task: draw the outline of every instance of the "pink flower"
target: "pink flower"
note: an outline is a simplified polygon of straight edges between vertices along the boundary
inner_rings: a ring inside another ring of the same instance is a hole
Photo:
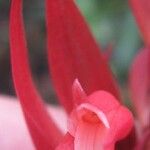
[[[75,150],[88,150],[86,149],[93,150],[98,150],[102,149],[109,150],[114,149],[116,141],[117,141],[125,137],[132,127],[132,116],[126,108],[120,105],[118,101],[112,95],[105,91],[97,91],[93,93],[89,96],[85,96],[85,94],[83,94],[83,90],[79,84],[80,83],[76,80],[74,84],[73,92],[74,94],[74,98],[79,100],[80,104],[77,105],[74,109],[70,115],[68,126],[68,132],[74,139],[73,145]],[[62,149],[61,148],[64,143],[58,147],[58,149]],[[123,129],[126,132],[122,132]],[[62,148],[66,149],[66,146]]]
[[[120,100],[120,94],[116,83],[103,57],[100,53],[97,45],[90,33],[88,28],[84,20],[75,4],[73,0],[46,0],[46,7],[47,32],[48,38],[48,58],[51,69],[52,76],[55,88],[61,104],[63,105],[69,115],[68,132],[63,139],[63,134],[54,121],[51,115],[49,115],[42,100],[37,91],[32,80],[31,73],[29,68],[27,47],[24,33],[24,29],[22,15],[22,0],[12,0],[10,20],[10,35],[11,57],[12,71],[16,92],[20,101],[21,105],[28,128],[35,146],[39,150],[68,149],[76,150],[81,149],[85,150],[86,149],[93,150],[104,149],[109,150],[114,149],[116,141],[120,140],[128,135],[133,125],[133,121],[131,113],[125,107],[121,106],[117,100]],[[77,79],[81,82],[79,83],[76,79]]]

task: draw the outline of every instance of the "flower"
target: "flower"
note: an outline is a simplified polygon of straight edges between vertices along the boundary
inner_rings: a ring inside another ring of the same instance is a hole
[[[104,57],[100,53],[97,45],[90,33],[89,30],[74,1],[68,0],[46,0],[46,7],[47,32],[48,40],[48,57],[55,89],[59,98],[60,102],[64,107],[69,115],[68,131],[63,139],[63,134],[54,122],[51,115],[49,115],[42,100],[37,91],[32,80],[31,73],[29,68],[28,55],[25,37],[22,15],[22,0],[12,0],[10,19],[10,36],[11,58],[12,71],[16,92],[21,104],[21,105],[27,125],[36,149],[40,150],[59,149],[63,150],[72,149],[81,149],[80,144],[83,144],[83,150],[87,149],[86,146],[87,143],[90,150],[105,149],[114,149],[116,141],[120,140],[128,135],[133,125],[133,121],[132,116],[129,110],[123,106],[121,106],[117,100],[120,100],[120,94],[116,83],[109,69]],[[89,142],[90,138],[86,137],[86,135],[92,136],[92,141]],[[98,130],[96,137],[94,137],[97,130]]]
[[[118,101],[109,93],[105,91],[97,91],[88,96],[83,95],[83,90],[79,84],[80,83],[76,80],[74,84],[74,98],[82,100],[83,102],[77,106],[75,108],[70,115],[70,117],[68,125],[68,131],[70,135],[74,137],[74,149],[77,150],[81,150],[79,149],[85,150],[89,149],[92,150],[96,150],[103,149],[107,150],[114,149],[116,141],[117,141],[125,137],[132,127],[132,116],[126,108],[120,105]],[[79,91],[81,91],[80,93],[79,95]],[[121,131],[124,130],[124,132]],[[80,94],[80,99],[79,97]]]

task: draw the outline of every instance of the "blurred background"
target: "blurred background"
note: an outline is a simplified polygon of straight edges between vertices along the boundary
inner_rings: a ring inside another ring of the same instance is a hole
[[[142,44],[137,28],[135,24],[134,19],[130,11],[127,0],[122,1],[118,0],[76,0],[77,4],[85,17],[93,34],[97,41],[101,46],[103,50],[109,49],[110,45],[113,49],[112,52],[112,56],[110,62],[111,67],[117,79],[121,86],[124,97],[128,100],[126,87],[128,81],[127,79],[129,67],[135,54],[139,48]],[[51,83],[51,79],[49,75],[48,70],[46,48],[46,36],[44,8],[44,0],[24,0],[24,15],[25,23],[28,45],[30,56],[30,62],[32,67],[33,75],[34,80],[40,92],[44,99],[48,101],[55,102],[56,97]],[[9,22],[9,18],[10,0],[0,0],[0,93],[4,94],[15,95],[11,74],[10,68],[9,47],[8,26]]]

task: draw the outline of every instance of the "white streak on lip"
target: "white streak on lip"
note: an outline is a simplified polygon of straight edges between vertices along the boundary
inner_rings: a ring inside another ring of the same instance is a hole
[[[88,103],[84,103],[82,104],[77,108],[77,112],[83,109],[84,108],[91,111],[92,112],[94,112],[102,122],[105,126],[106,128],[110,128],[110,126],[105,114],[100,110],[96,107]]]

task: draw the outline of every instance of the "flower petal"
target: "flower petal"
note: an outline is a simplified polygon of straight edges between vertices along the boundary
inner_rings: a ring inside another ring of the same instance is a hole
[[[61,139],[62,135],[59,130],[55,125],[54,123],[47,112],[43,103],[32,81],[31,75],[27,58],[27,51],[25,38],[24,31],[22,16],[22,0],[12,0],[10,18],[10,36],[11,56],[12,70],[16,91],[20,101],[28,127],[32,136],[32,138],[37,149],[50,149],[54,148],[59,141]]]
[[[77,111],[82,111],[82,109],[86,109],[96,114],[99,120],[101,120],[104,125],[106,128],[110,128],[109,123],[104,113],[96,107],[88,103],[84,103],[80,105],[77,109]]]
[[[69,113],[73,108],[72,92],[71,89],[73,81],[78,78],[81,83],[87,94],[89,94],[96,90],[104,90],[108,91],[118,98],[120,98],[118,90],[111,73],[105,60],[99,51],[99,48],[92,36],[83,18],[74,2],[70,0],[47,0],[46,7],[47,18],[48,40],[48,55],[53,79],[56,91],[59,97],[61,102]]]
[[[80,123],[78,125],[77,130],[75,136],[74,144],[75,146],[74,150],[103,150],[103,141],[105,137],[105,135],[107,131],[106,127],[102,124],[90,124],[86,122],[80,121]]]
[[[150,46],[150,1],[148,0],[130,0],[131,6],[137,22],[140,28],[141,32],[141,34],[142,34],[146,44]]]
[[[114,110],[111,111],[106,114],[108,115],[106,115],[108,119],[110,126],[110,130],[108,135],[106,139],[106,144],[105,142],[106,147],[109,146],[109,145],[114,143],[114,146],[116,142],[126,137],[130,132],[133,127],[133,117],[130,111],[126,108],[122,106],[120,106]]]
[[[126,137],[130,132],[133,126],[133,118],[131,112],[126,108],[120,105],[114,96],[113,96],[107,92],[103,91],[97,91],[92,94],[85,99],[87,99],[87,103],[83,103],[73,110],[69,118],[68,125],[68,131],[74,138],[74,146],[75,150],[85,149],[89,149],[98,150],[96,149],[112,150],[114,149],[116,142]]]
[[[107,136],[105,139],[104,147],[107,149],[114,147],[114,146],[117,141],[122,139],[126,137],[130,132],[133,126],[133,117],[130,111],[126,108],[120,105],[114,96],[113,97],[110,93],[103,91],[97,91],[95,92],[89,96],[88,97],[88,102],[92,105],[96,107],[104,113],[107,119],[110,126]]]
[[[150,98],[149,94],[150,84],[149,70],[150,65],[149,59],[150,53],[150,49],[146,48],[144,49],[142,49],[135,58],[132,65],[130,69],[129,80],[130,78],[129,85],[130,85],[131,97],[132,102],[133,102],[136,109],[135,109],[138,116],[139,121],[140,121],[142,126],[144,127],[148,125],[149,125],[150,109]]]

